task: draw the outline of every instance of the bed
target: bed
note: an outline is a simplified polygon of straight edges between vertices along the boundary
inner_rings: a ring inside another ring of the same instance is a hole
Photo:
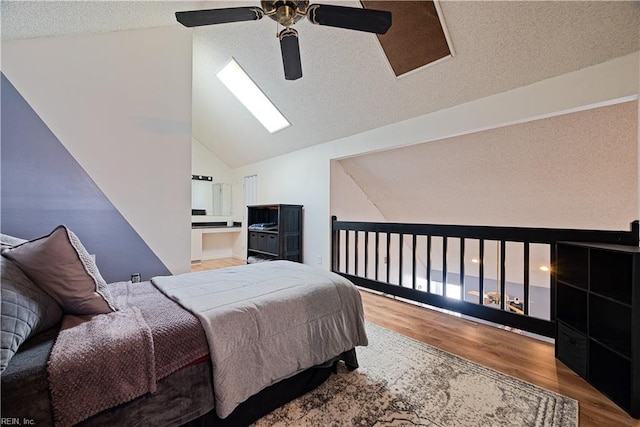
[[[353,370],[358,366],[354,347],[367,344],[361,300],[354,285],[334,273],[287,261],[262,263],[211,271],[153,278],[141,283],[124,282],[105,284],[93,260],[72,232],[62,225],[46,236],[27,242],[2,235],[2,417],[38,425],[179,425],[235,426],[248,425],[274,409],[323,383],[334,370],[340,360]]]

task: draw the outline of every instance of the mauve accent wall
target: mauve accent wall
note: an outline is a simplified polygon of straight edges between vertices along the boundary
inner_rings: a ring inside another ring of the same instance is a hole
[[[126,281],[135,273],[140,273],[144,281],[156,275],[170,275],[171,273],[97,186],[6,77],[1,74],[1,108],[2,114],[0,156],[1,197],[0,202],[0,230],[5,234],[30,239],[50,233],[57,225],[64,224],[76,234],[90,253],[95,254],[99,270],[107,282]]]

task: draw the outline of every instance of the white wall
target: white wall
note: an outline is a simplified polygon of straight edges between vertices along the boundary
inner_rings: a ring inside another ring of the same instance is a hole
[[[236,169],[236,173],[241,177],[256,174],[258,182],[257,204],[303,204],[303,256],[306,263],[318,264],[318,257],[322,257],[322,264],[328,265],[328,254],[327,250],[329,239],[328,232],[330,225],[330,219],[328,211],[329,199],[328,183],[330,171],[330,165],[323,146],[313,147],[253,165]],[[322,242],[317,240],[320,234]]]
[[[232,169],[210,150],[207,148],[196,139],[192,137],[192,175],[204,175],[213,177],[213,183],[228,183],[232,185],[232,212],[231,216],[220,217],[207,217],[206,219],[198,218],[194,218],[194,220],[213,221],[224,221],[229,220],[242,221],[244,213],[243,199],[242,178],[237,176]]]
[[[297,203],[305,205],[304,222],[304,258],[306,263],[315,264],[317,257],[322,256],[325,267],[329,267],[330,243],[330,160],[397,147],[441,139],[559,114],[564,112],[590,108],[599,103],[609,103],[624,97],[637,98],[639,87],[639,52],[630,55],[523,87],[370,131],[344,138],[237,169],[238,176],[257,174],[259,182],[258,203]]]
[[[192,175],[196,175],[213,176],[213,181],[208,184],[218,183],[233,183],[234,179],[232,171],[228,165],[196,139],[192,137],[192,149],[191,153],[192,163],[191,170]],[[192,219],[193,222],[213,222],[230,220],[235,216],[215,216],[210,214],[205,216],[194,216]],[[237,198],[237,191],[234,187],[231,196]],[[212,206],[212,202],[210,199],[209,203],[210,211]],[[232,210],[235,206],[232,200]]]
[[[192,137],[192,174],[197,175],[205,175],[214,177],[214,182],[223,182],[230,183],[233,179],[233,175],[231,170],[228,165],[196,139]]]
[[[191,31],[177,26],[150,29],[63,37],[2,41],[2,71],[125,218],[173,274],[188,271],[190,267],[190,178],[187,173],[191,168],[191,86],[192,40]]]
[[[215,216],[211,215],[201,216],[192,216],[192,222],[216,222],[229,221],[242,222],[244,214],[242,182],[242,177],[238,178],[229,166],[196,139],[192,137],[192,175],[213,176],[213,183],[227,183],[231,184],[232,211],[230,216]],[[243,246],[243,235],[235,233],[228,234],[214,234],[203,236],[202,241],[202,259],[210,259],[227,257],[246,258]]]
[[[362,189],[344,169],[342,165],[339,161],[331,161],[330,180],[331,184],[330,199],[330,205],[331,215],[335,215],[339,221],[385,222],[387,219],[380,211],[378,207],[369,199]]]

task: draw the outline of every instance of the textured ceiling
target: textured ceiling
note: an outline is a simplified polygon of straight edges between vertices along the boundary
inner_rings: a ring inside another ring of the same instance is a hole
[[[183,30],[193,32],[194,45],[193,90],[193,135],[230,166],[235,167],[414,117],[599,63],[640,49],[640,5],[637,1],[591,2],[442,1],[440,5],[456,56],[400,78],[395,77],[374,34],[313,25],[305,20],[297,23],[304,77],[295,81],[284,81],[275,21],[268,19]],[[173,2],[38,2],[2,1],[2,39],[51,36],[176,25],[172,12],[180,10],[256,5],[258,1]],[[214,76],[233,56],[293,124],[283,131],[271,135],[231,96]],[[332,4],[360,7],[356,1],[322,1]]]
[[[420,144],[339,160],[342,167],[387,220],[393,222],[549,227],[626,230],[637,215],[638,102],[634,101]]]

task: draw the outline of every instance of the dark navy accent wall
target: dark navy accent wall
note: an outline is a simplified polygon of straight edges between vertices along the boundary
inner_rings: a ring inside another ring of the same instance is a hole
[[[1,73],[1,114],[0,174],[1,184],[0,211],[0,229],[2,233],[29,239],[50,233],[58,224],[64,224],[76,234],[90,253],[95,254],[99,270],[107,282],[129,280],[132,273],[140,273],[144,281],[153,276],[171,274],[167,268],[107,198],[6,77]]]

